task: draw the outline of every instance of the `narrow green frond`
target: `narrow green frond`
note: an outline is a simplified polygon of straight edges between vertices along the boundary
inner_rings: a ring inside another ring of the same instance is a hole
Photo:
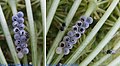
[[[42,16],[42,20],[43,32],[43,66],[47,65],[46,64],[46,5],[45,0],[40,0],[41,8]]]
[[[0,48],[0,63],[6,65],[7,66],[8,65],[6,60],[1,49],[1,46]]]
[[[16,0],[8,0],[8,4],[9,4],[14,15],[15,14],[17,13],[16,3]]]
[[[119,59],[120,61],[120,56],[119,56],[116,58],[111,62],[107,65],[105,66],[117,66],[119,65],[116,65],[120,63]]]
[[[35,30],[33,16],[32,11],[31,4],[30,0],[25,0],[26,8],[28,20],[29,24],[30,32],[30,36],[31,46],[32,58],[32,62],[33,66],[37,66],[37,42],[36,44],[37,40],[35,33]]]
[[[1,14],[0,18],[0,22],[3,29],[4,34],[9,48],[13,59],[15,64],[20,64],[20,62],[17,56],[17,53],[16,53],[14,45],[9,31],[5,18],[1,7],[0,5],[0,16]]]
[[[46,20],[46,34],[47,34],[50,27],[52,21],[57,8],[60,1],[61,0],[54,0],[48,13]]]

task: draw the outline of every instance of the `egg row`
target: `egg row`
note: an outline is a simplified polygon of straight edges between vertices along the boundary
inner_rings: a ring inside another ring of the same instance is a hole
[[[12,16],[12,20],[13,22],[12,23],[14,35],[14,40],[16,41],[14,41],[16,48],[17,53],[18,51],[18,57],[21,58],[25,55],[23,54],[28,54],[29,52],[29,48],[28,50],[27,46],[28,48],[27,41],[29,37],[28,34],[24,29],[25,28],[24,21],[24,17],[23,19],[24,15],[23,12],[19,11],[18,13]]]
[[[70,51],[70,49],[72,49],[74,44],[76,44],[78,39],[80,38],[83,33],[84,35],[85,30],[89,27],[90,23],[91,25],[93,21],[92,17],[81,16],[79,20],[78,20],[74,26],[72,26],[72,29],[68,32],[66,36],[64,36],[63,40],[59,43],[59,47],[57,47],[56,52],[58,54],[64,53],[64,55],[68,55]]]

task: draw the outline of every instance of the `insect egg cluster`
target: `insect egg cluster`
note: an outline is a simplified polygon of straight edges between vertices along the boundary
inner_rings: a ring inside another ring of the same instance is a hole
[[[76,44],[78,39],[80,38],[83,33],[84,35],[85,30],[89,27],[90,23],[91,25],[93,21],[92,17],[81,16],[79,20],[78,20],[74,26],[72,26],[72,29],[68,32],[66,36],[65,35],[63,39],[60,43],[58,48],[57,46],[56,53],[59,54],[64,53],[64,55],[68,55],[70,51],[70,49],[72,49],[74,44]]]
[[[28,54],[29,53],[29,49],[26,47],[28,46],[27,43],[28,37],[28,33],[23,29],[25,28],[24,21],[24,17],[23,19],[24,15],[23,12],[19,11],[18,13],[12,16],[12,24],[13,28],[14,36],[15,41],[14,41],[16,48],[17,53],[18,51],[18,57],[21,58],[25,55],[23,54]]]

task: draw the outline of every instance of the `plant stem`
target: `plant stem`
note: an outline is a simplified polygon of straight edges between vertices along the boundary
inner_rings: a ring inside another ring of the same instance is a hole
[[[87,10],[85,13],[86,18],[87,17],[91,15],[90,14],[94,11],[97,6],[97,1],[95,0],[91,0]]]
[[[108,2],[109,0],[100,2],[97,4],[98,6],[104,4]]]
[[[14,61],[15,64],[20,64],[20,62],[17,56],[17,53],[16,53],[14,45],[9,31],[5,18],[2,10],[1,5],[0,6],[0,21],[2,22],[0,22],[3,29],[4,34],[9,48],[12,55],[12,57]]]
[[[27,55],[24,55],[23,62],[24,66],[28,66]]]
[[[112,13],[110,16],[110,18],[115,21],[117,20],[115,16],[114,17]],[[100,8],[97,9],[103,13],[105,13],[105,10],[104,10]]]
[[[5,64],[5,66],[7,66],[8,65],[6,60],[1,49],[1,46],[0,48],[0,62],[1,64]]]
[[[84,66],[85,64],[85,66],[89,64],[95,57],[95,55],[96,57],[98,53],[103,49],[105,45],[107,45],[108,42],[112,39],[114,35],[117,31],[119,29],[120,23],[120,16],[115,24],[107,34],[105,37],[98,45],[93,51],[93,52],[89,54],[85,60],[83,60],[79,66]],[[116,4],[116,6],[118,1],[119,3],[119,0],[116,2],[111,4]],[[114,2],[114,1],[113,0],[113,2]]]
[[[58,63],[64,55],[65,54],[62,54],[58,55],[56,59],[55,58],[51,64],[58,64]]]
[[[120,47],[120,41],[114,46],[113,50],[115,50],[115,51],[119,49]]]
[[[32,56],[32,60],[33,66],[37,66],[37,42],[35,32],[34,22],[33,17],[32,11],[31,4],[30,0],[25,0],[26,7],[28,20],[30,28],[30,32],[31,46]]]
[[[113,1],[112,3],[103,16],[98,22],[89,34],[86,38],[82,43],[75,51],[67,60],[65,63],[66,64],[71,64],[75,62],[80,56],[79,57],[80,54],[84,49],[90,42],[99,30],[107,19],[110,15],[115,7],[117,5],[118,1]],[[93,4],[95,8],[97,6]],[[91,11],[93,8],[94,7],[91,7]],[[87,14],[86,13],[86,15],[87,15]],[[88,13],[88,15],[89,15],[89,14]]]
[[[16,4],[16,0],[8,0],[8,4],[9,4],[14,15],[17,13]]]
[[[118,8],[120,8],[120,3],[118,3]]]
[[[118,5],[115,9],[115,11],[116,15],[120,16],[120,11],[118,7]]]
[[[120,55],[111,62],[106,66],[117,66],[118,63],[120,63]]]
[[[96,17],[96,19],[100,19],[100,17],[96,11],[94,13]]]
[[[97,8],[97,11],[100,11],[101,13],[105,13],[105,10],[101,9],[102,8]]]
[[[46,56],[46,30],[45,32],[46,28],[46,5],[45,0],[40,0],[41,8],[42,16],[42,20],[43,32],[43,66],[47,65],[46,64],[46,58],[45,60]]]
[[[100,60],[93,64],[92,66],[98,66],[107,59],[112,55],[110,54],[106,54],[108,55],[103,56]]]
[[[54,54],[59,42],[60,42],[65,33],[65,31],[66,31],[68,26],[69,26],[70,23],[78,8],[82,0],[75,0],[73,5],[70,10],[65,20],[66,24],[66,29],[65,27],[64,31],[59,31],[59,32],[56,37],[53,43],[47,56],[47,64],[49,64],[52,60]]]
[[[41,65],[41,61],[42,61],[42,56],[44,56],[44,55],[42,55],[41,53],[44,53],[42,52],[42,47],[38,48],[38,66],[43,66]],[[41,52],[41,53],[40,52]]]
[[[108,54],[103,57],[98,61],[91,66],[98,66],[103,62],[108,59],[111,55],[112,54]],[[117,51],[115,50],[119,49],[120,45],[120,41],[114,46],[113,50]]]
[[[117,20],[116,17],[115,18],[112,14],[110,17],[115,21]]]
[[[46,30],[46,34],[47,34],[49,29],[52,22],[52,20],[57,9],[58,5],[60,1],[61,0],[54,0],[52,4],[48,14],[47,17],[46,22],[47,20],[46,24],[47,22],[46,27],[47,27]]]

